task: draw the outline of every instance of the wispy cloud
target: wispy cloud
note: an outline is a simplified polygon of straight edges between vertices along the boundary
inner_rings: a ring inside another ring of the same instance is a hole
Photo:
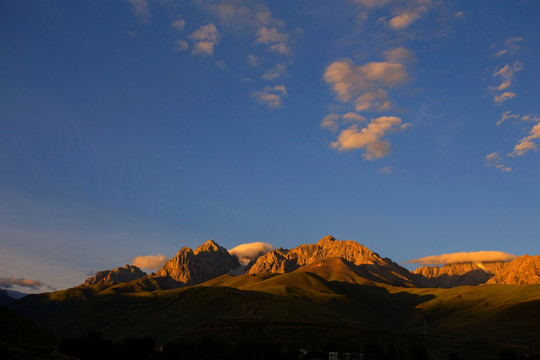
[[[262,79],[269,80],[273,80],[279,77],[284,74],[287,68],[284,64],[278,64],[272,68],[268,69],[261,77]]]
[[[141,21],[143,22],[147,22],[151,19],[151,14],[149,8],[148,1],[146,0],[127,0],[130,4],[136,17]]]
[[[188,50],[189,46],[188,42],[186,40],[182,39],[177,39],[175,43],[175,48],[173,48],[177,51],[184,51]]]
[[[39,290],[45,288],[51,290],[57,290],[51,286],[46,284],[41,281],[22,278],[18,278],[10,277],[6,278],[4,277],[0,277],[0,288],[11,288],[14,286],[30,288],[35,290]]]
[[[248,54],[246,58],[249,65],[249,66],[254,67],[258,67],[259,63],[259,57],[252,54]]]
[[[168,259],[167,257],[161,254],[155,255],[147,255],[134,257],[132,261],[132,265],[136,266],[142,269],[156,270],[162,267]]]
[[[512,157],[525,155],[528,152],[532,150],[537,152],[537,145],[533,140],[540,140],[540,122],[533,126],[528,135],[524,137],[515,145],[514,149],[511,153],[507,154]]]
[[[174,21],[173,21],[171,25],[173,28],[180,32],[181,32],[184,30],[186,23],[187,22],[183,19],[178,19]]]
[[[507,64],[494,72],[492,77],[501,79],[501,83],[497,86],[493,87],[489,87],[489,90],[495,93],[494,98],[494,102],[497,106],[508,100],[516,97],[518,95],[514,92],[508,90],[512,84],[515,74],[523,69],[523,64],[517,61],[511,65]]]
[[[513,168],[504,165],[502,162],[504,161],[498,152],[494,152],[487,155],[486,154],[485,161],[485,166],[488,167],[494,167],[498,169],[503,172],[511,172]]]
[[[476,263],[481,262],[504,261],[510,261],[517,257],[517,256],[507,253],[499,251],[478,251],[474,252],[460,252],[429,256],[407,261],[410,263],[425,265],[442,265],[458,263],[466,263],[471,262]]]
[[[284,85],[279,85],[272,87],[265,87],[260,91],[256,91],[252,92],[251,96],[256,99],[256,101],[267,106],[268,108],[272,109],[276,109],[282,107],[282,101],[283,97],[287,95],[286,89]]]

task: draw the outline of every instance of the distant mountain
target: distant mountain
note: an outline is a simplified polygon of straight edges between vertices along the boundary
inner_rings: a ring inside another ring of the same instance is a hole
[[[0,305],[6,306],[14,302],[16,300],[10,296],[7,290],[1,289],[0,290]]]
[[[382,258],[377,254],[357,242],[349,240],[345,241],[336,240],[333,236],[328,235],[315,244],[309,244],[301,245],[291,250],[287,250],[280,248],[272,251],[258,258],[248,271],[249,274],[259,274],[288,273],[317,262],[321,260],[332,258],[341,258],[355,267],[355,271],[361,273],[367,278],[372,280],[404,285],[410,285],[414,282],[410,272],[387,258]]]
[[[474,263],[469,263],[449,264],[441,266],[424,266],[419,268],[414,271],[415,279],[415,284],[417,287],[430,288],[450,288],[458,286],[473,285],[477,285],[485,283],[496,274],[506,267],[506,263],[501,261],[494,262]]]
[[[138,279],[145,277],[147,274],[137,267],[132,265],[125,265],[125,266],[110,270],[99,271],[96,275],[87,279],[82,285],[85,286],[100,284],[114,284],[132,281]]]
[[[242,268],[237,258],[229,253],[225,248],[220,246],[212,240],[209,240],[194,250],[184,246],[175,256],[167,261],[160,270],[150,277],[165,279],[171,288],[195,285],[235,271]]]
[[[503,269],[495,274],[496,275],[487,281],[488,284],[513,284],[517,285],[540,284],[540,255],[531,256],[529,255],[524,255],[517,258],[508,263]]]

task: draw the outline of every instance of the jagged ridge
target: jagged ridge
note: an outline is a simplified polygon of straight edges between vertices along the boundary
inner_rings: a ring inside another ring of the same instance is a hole
[[[136,266],[130,265],[125,265],[125,266],[110,270],[99,271],[96,275],[87,279],[82,285],[86,286],[90,285],[101,284],[114,284],[136,280],[144,277],[148,275]]]

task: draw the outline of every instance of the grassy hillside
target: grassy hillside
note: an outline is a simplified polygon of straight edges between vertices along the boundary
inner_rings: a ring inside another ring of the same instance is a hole
[[[16,302],[12,307],[60,336],[78,336],[93,331],[99,331],[112,340],[134,337],[152,336],[160,344],[182,338],[195,339],[210,335],[232,342],[251,337],[272,339],[284,343],[295,343],[299,346],[356,346],[360,344],[379,343],[383,346],[394,343],[402,347],[419,345],[431,347],[433,356],[443,358],[454,348],[479,354],[492,352],[499,346],[518,347],[532,353],[539,351],[536,344],[540,344],[540,285],[496,285],[468,286],[449,289],[422,289],[394,286],[369,281],[339,262],[332,262],[325,265],[281,275],[253,275],[233,276],[225,275],[200,285],[180,289],[166,290],[155,280],[142,279],[119,285],[82,287],[51,293],[28,296]],[[424,335],[424,320],[427,326],[428,337]],[[478,352],[483,346],[491,350]]]

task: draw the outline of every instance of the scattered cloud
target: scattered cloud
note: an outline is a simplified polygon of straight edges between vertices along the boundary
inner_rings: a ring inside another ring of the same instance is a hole
[[[213,23],[209,23],[209,24],[202,26],[190,35],[189,37],[194,43],[194,47],[191,54],[198,55],[209,56],[213,56],[214,52],[214,46],[218,44],[219,40],[219,34],[216,27]]]
[[[32,280],[21,278],[7,277],[9,278],[0,277],[0,288],[11,288],[14,286],[30,288],[35,290],[39,290],[42,288],[46,288],[52,290],[57,290],[52,287],[46,284],[41,281],[36,280]]]
[[[503,172],[511,172],[513,168],[504,165],[502,162],[503,160],[499,153],[498,152],[494,152],[487,155],[486,154],[485,161],[485,166],[488,167],[494,167],[498,169]]]
[[[178,31],[181,32],[184,30],[186,22],[184,19],[179,19],[172,22],[171,26]]]
[[[272,87],[265,87],[260,91],[256,91],[252,92],[251,96],[256,99],[256,101],[260,103],[265,105],[271,109],[276,109],[282,106],[282,101],[283,97],[287,95],[287,93],[284,85],[279,85]]]
[[[516,61],[513,65],[508,64],[502,67],[493,73],[493,78],[500,78],[502,81],[498,86],[494,87],[490,87],[489,90],[495,93],[494,98],[494,102],[497,106],[508,100],[516,97],[518,95],[516,93],[508,90],[512,84],[512,82],[516,73],[522,70],[523,66],[520,62]]]
[[[392,29],[397,30],[405,29],[422,16],[421,12],[415,11],[407,11],[393,17],[390,21],[389,24]]]
[[[480,262],[503,261],[510,261],[517,257],[517,256],[508,253],[497,251],[479,251],[475,252],[460,252],[429,256],[407,261],[410,263],[425,265],[443,265],[459,263],[466,263],[471,262],[476,263]]]
[[[290,48],[286,45],[289,39],[290,34],[284,33],[280,33],[275,27],[269,28],[263,26],[258,30],[256,35],[257,37],[255,41],[258,43],[261,43],[271,45],[270,48],[271,51],[280,53],[285,55],[290,52]]]
[[[259,57],[252,54],[248,54],[246,58],[249,65],[249,66],[254,67],[258,67],[259,63]]]
[[[363,156],[368,160],[372,160],[383,157],[389,154],[392,146],[388,140],[383,139],[387,133],[405,129],[408,124],[403,124],[401,118],[393,116],[383,116],[372,120],[367,126],[361,129],[356,125],[351,125],[348,129],[342,130],[338,137],[337,141],[331,143],[330,147],[339,151],[347,151],[360,149],[364,150]]]
[[[537,152],[537,145],[533,140],[540,140],[540,122],[538,122],[530,131],[528,136],[523,138],[515,145],[514,149],[511,153],[507,154],[512,157],[525,155],[528,152],[532,150]]]
[[[331,113],[331,114],[326,115],[323,119],[320,125],[323,128],[327,129],[332,132],[336,132],[338,129],[338,122],[341,116],[335,113]]]
[[[519,119],[520,116],[516,114],[512,114],[511,111],[506,111],[502,113],[501,118],[496,124],[498,126],[508,119],[512,119],[515,118]]]
[[[454,16],[457,19],[463,18],[465,17],[465,13],[461,11],[459,11],[455,13]]]
[[[346,122],[365,122],[367,119],[363,116],[359,114],[352,112],[348,112],[342,116],[343,121]]]
[[[409,79],[408,73],[403,65],[399,63],[387,62],[372,62],[362,65],[356,65],[349,58],[341,61],[337,61],[329,65],[326,69],[324,75],[324,79],[332,88],[336,95],[337,99],[343,102],[347,102],[354,98],[360,97],[367,93],[376,92],[381,90],[381,86],[394,87],[406,83]],[[361,102],[366,98],[360,98]]]
[[[387,62],[391,63],[395,63],[411,65],[416,63],[416,59],[413,52],[403,47],[396,47],[398,48],[391,49],[383,52],[383,56]]]
[[[147,22],[151,19],[151,14],[149,8],[148,1],[146,0],[127,0],[130,4],[136,17],[141,21],[143,22]]]
[[[289,37],[289,35],[285,33],[279,33],[275,27],[269,28],[265,27],[261,27],[257,32],[257,37],[256,42],[261,43],[267,44],[272,43],[283,43],[287,41]]]
[[[520,37],[514,36],[506,39],[504,43],[504,48],[498,51],[493,54],[497,57],[500,57],[507,54],[511,54],[515,52],[520,48],[519,44],[526,41],[526,40]]]
[[[216,66],[221,69],[225,69],[227,66],[225,61],[224,60],[220,60],[216,62]]]
[[[393,2],[397,0],[353,0],[354,2],[363,6],[367,8],[370,8],[381,7]]]
[[[238,258],[238,259],[243,266],[248,265],[250,261],[257,259],[260,256],[270,251],[274,250],[274,246],[268,243],[262,242],[255,242],[251,243],[247,243],[239,245],[228,251],[230,254]]]
[[[496,105],[500,105],[501,104],[505,101],[516,97],[517,95],[516,93],[512,92],[505,92],[503,93],[494,97],[494,102]]]
[[[147,255],[134,257],[132,261],[132,265],[136,266],[142,269],[153,270],[151,271],[157,270],[163,266],[168,259],[167,257],[161,254],[155,255]]]
[[[173,48],[177,51],[184,51],[188,50],[189,46],[187,41],[183,39],[178,39],[180,40],[176,40],[175,44],[175,48]]]
[[[382,168],[381,168],[376,171],[380,173],[381,174],[383,174],[388,175],[394,173],[395,169],[391,166],[387,166]]]
[[[288,55],[290,52],[290,48],[286,45],[283,43],[279,43],[271,46],[270,49],[271,51],[281,53],[279,54]]]
[[[284,74],[287,68],[284,64],[278,64],[272,68],[268,69],[261,77],[262,79],[269,80],[273,80],[279,77]]]

